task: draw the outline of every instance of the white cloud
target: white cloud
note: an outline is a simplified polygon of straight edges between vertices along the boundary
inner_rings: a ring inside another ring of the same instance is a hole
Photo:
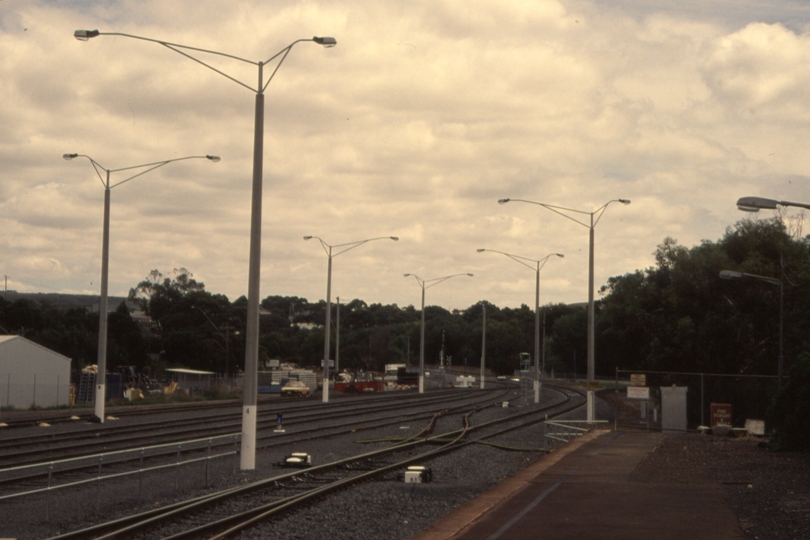
[[[445,0],[401,3],[290,1],[241,3],[137,0],[114,2],[0,2],[0,212],[0,269],[19,290],[97,291],[99,277],[103,188],[87,160],[62,161],[63,152],[86,153],[110,169],[190,155],[219,154],[218,165],[201,160],[173,163],[112,190],[110,292],[123,295],[152,269],[188,268],[211,290],[235,298],[246,293],[254,99],[252,92],[162,46],[124,37],[104,36],[82,43],[71,38],[76,28],[116,31],[226,52],[255,61],[265,60],[297,38],[333,34],[339,46],[326,50],[311,43],[297,43],[267,89],[265,123],[262,294],[300,295],[314,301],[325,296],[326,255],[301,237],[312,233],[334,244],[383,235],[400,235],[399,243],[377,242],[341,256],[333,274],[333,296],[404,305],[419,303],[419,290],[401,274],[411,272],[426,278],[474,271],[474,280],[454,280],[431,289],[427,302],[461,309],[483,299],[502,305],[533,304],[533,279],[509,260],[474,252],[479,246],[536,258],[558,251],[567,256],[542,269],[541,302],[579,302],[587,298],[587,229],[537,206],[495,203],[499,197],[521,198],[590,211],[619,196],[634,200],[630,206],[611,205],[596,229],[596,282],[653,264],[652,251],[668,235],[687,246],[718,237],[741,216],[733,204],[739,196],[754,195],[809,201],[805,139],[808,114],[808,8],[789,2],[650,2]],[[249,85],[255,85],[258,68],[232,59],[205,58]]]

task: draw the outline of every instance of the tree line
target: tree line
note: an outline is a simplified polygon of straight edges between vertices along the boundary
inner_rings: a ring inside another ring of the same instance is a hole
[[[601,288],[596,307],[596,376],[611,377],[617,368],[624,369],[776,376],[780,342],[784,344],[783,356],[788,389],[795,385],[806,396],[810,381],[810,236],[780,218],[738,221],[717,241],[705,240],[689,249],[666,237],[654,252],[654,266],[611,278]],[[232,301],[223,295],[212,293],[186,269],[177,269],[165,276],[156,270],[130,290],[129,299],[140,304],[149,322],[136,322],[124,303],[109,315],[108,366],[128,365],[157,374],[165,367],[184,367],[232,374],[243,368],[247,300],[244,296]],[[486,305],[486,363],[497,374],[512,373],[518,366],[519,353],[534,351],[534,310],[528,306],[499,308],[484,299],[466,309],[449,311],[439,306],[426,306],[425,364],[437,364],[441,351],[455,365],[478,369],[481,356],[483,312]],[[420,313],[414,306],[383,305],[355,299],[340,305],[340,367],[349,369],[380,370],[388,363],[418,364]],[[0,330],[24,336],[73,359],[73,369],[96,362],[98,317],[82,309],[61,310],[24,299],[8,302],[0,298]],[[319,366],[323,352],[325,301],[310,302],[306,298],[272,295],[261,300],[260,333],[260,362],[276,359],[313,367]],[[549,304],[541,307],[546,372],[586,374],[587,314],[583,305]],[[782,280],[784,290],[782,306],[778,286],[752,279],[720,280],[723,269]],[[780,312],[784,318],[784,335],[780,341]]]
[[[687,248],[668,237],[655,249],[655,266],[612,278],[602,286],[596,308],[596,375],[609,378],[616,368],[770,375],[776,374],[779,341],[780,288],[757,280],[722,280],[718,275],[724,269],[780,279],[784,282],[784,355],[786,371],[807,350],[810,337],[810,239],[789,234],[782,220],[743,220],[728,229],[722,238]],[[129,291],[129,300],[140,305],[149,322],[136,322],[124,303],[109,315],[109,353],[110,362],[155,369],[178,366],[220,372],[242,369],[247,301],[243,296],[231,302],[225,295],[211,293],[183,267],[165,275],[156,270]],[[483,300],[465,309],[449,311],[439,306],[426,306],[425,357],[428,364],[437,363],[441,349],[454,365],[480,366],[484,306],[486,306],[486,365],[501,375],[515,370],[520,352],[534,353],[535,310],[527,305],[501,308]],[[341,367],[380,371],[386,363],[418,363],[420,311],[412,306],[386,305],[355,299],[340,305],[340,359]],[[8,333],[17,333],[73,359],[75,370],[96,361],[98,316],[80,308],[64,310],[23,298],[10,303],[0,298],[0,327]],[[319,366],[323,350],[324,301],[310,302],[306,298],[271,295],[260,301],[260,362],[278,358],[305,366]],[[541,307],[541,331],[545,336],[545,371],[585,373],[587,313],[584,305],[547,304]],[[333,303],[332,324],[336,321],[337,306]]]

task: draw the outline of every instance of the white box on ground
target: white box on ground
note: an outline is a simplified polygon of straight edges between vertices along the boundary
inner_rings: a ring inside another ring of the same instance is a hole
[[[759,436],[765,436],[765,421],[756,419],[746,419],[745,428],[749,434]]]
[[[406,471],[404,477],[404,483],[422,483],[422,475],[420,471]]]

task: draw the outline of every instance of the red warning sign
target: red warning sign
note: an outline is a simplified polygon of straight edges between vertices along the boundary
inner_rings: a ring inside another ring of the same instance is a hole
[[[711,428],[719,424],[732,425],[732,404],[727,404],[711,403]]]

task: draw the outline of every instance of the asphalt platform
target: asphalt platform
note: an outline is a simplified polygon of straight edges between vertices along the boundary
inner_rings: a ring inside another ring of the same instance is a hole
[[[547,455],[531,466],[455,510],[411,540],[495,540],[556,539],[700,540],[704,539],[721,540],[744,538],[736,516],[727,504],[721,485],[686,483],[668,484],[633,481],[631,475],[641,461],[652,452],[663,437],[661,433],[594,431]]]

